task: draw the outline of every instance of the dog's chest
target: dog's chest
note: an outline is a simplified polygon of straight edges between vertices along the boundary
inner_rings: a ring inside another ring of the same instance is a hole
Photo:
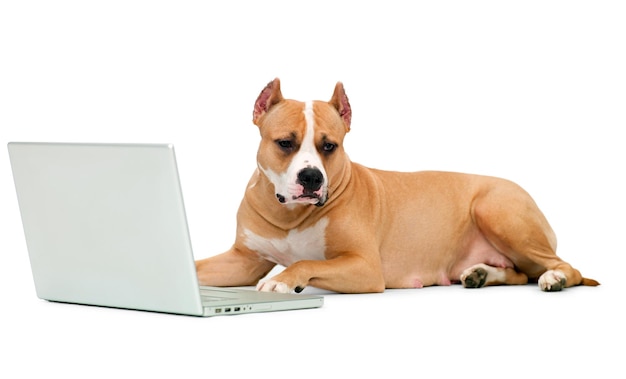
[[[259,235],[247,229],[244,230],[245,241],[244,244],[250,249],[256,252],[265,259],[286,267],[300,260],[321,260],[325,259],[325,251],[326,247],[325,238],[325,231],[328,224],[328,218],[322,218],[317,223],[310,227],[298,230],[292,230],[283,238],[267,238]]]

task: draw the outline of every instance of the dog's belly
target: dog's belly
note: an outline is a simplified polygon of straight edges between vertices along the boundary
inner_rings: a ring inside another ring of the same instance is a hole
[[[493,247],[480,232],[472,230],[467,237],[459,239],[457,244],[426,243],[422,240],[410,244],[410,241],[404,241],[414,248],[399,254],[395,251],[393,260],[387,261],[383,259],[383,269],[387,288],[418,288],[435,285],[449,285],[459,282],[461,274],[466,268],[482,263],[495,267],[506,268],[514,267],[513,262]],[[404,259],[396,260],[399,256]]]
[[[466,269],[476,264],[483,263],[489,266],[501,268],[513,268],[514,264],[510,259],[499,251],[477,230],[472,230],[468,239],[455,256],[454,264],[449,271],[449,275],[453,278],[459,279],[462,272]]]

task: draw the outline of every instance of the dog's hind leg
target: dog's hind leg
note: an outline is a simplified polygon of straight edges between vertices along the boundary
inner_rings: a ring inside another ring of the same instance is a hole
[[[491,266],[481,263],[470,267],[463,271],[460,278],[462,285],[466,288],[480,288],[486,286],[508,284],[513,285],[526,284],[528,281],[528,277],[524,273],[520,273],[511,268],[501,268]]]
[[[488,241],[501,253],[513,261],[517,270],[522,272],[532,279],[538,279],[539,288],[546,291],[558,291],[564,288],[582,284],[587,285],[599,285],[596,281],[583,278],[579,271],[575,269],[556,255],[556,237],[547,220],[534,201],[520,186],[502,179],[500,182],[489,185],[482,191],[478,193],[472,205],[472,216],[475,224]]]

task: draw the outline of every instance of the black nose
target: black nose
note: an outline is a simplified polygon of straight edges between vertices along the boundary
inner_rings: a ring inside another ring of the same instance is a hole
[[[303,169],[298,173],[297,180],[298,184],[300,184],[304,187],[305,191],[312,192],[316,191],[320,189],[322,185],[324,180],[322,172],[316,168],[307,167]]]

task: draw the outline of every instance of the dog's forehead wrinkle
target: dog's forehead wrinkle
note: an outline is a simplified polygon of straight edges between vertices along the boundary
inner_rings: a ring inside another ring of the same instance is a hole
[[[262,136],[262,138],[272,142],[279,141],[291,141],[295,146],[293,147],[299,148],[303,141],[304,136],[306,133],[306,127],[301,125],[305,124],[302,119],[300,123],[294,122],[281,122],[270,125]]]

